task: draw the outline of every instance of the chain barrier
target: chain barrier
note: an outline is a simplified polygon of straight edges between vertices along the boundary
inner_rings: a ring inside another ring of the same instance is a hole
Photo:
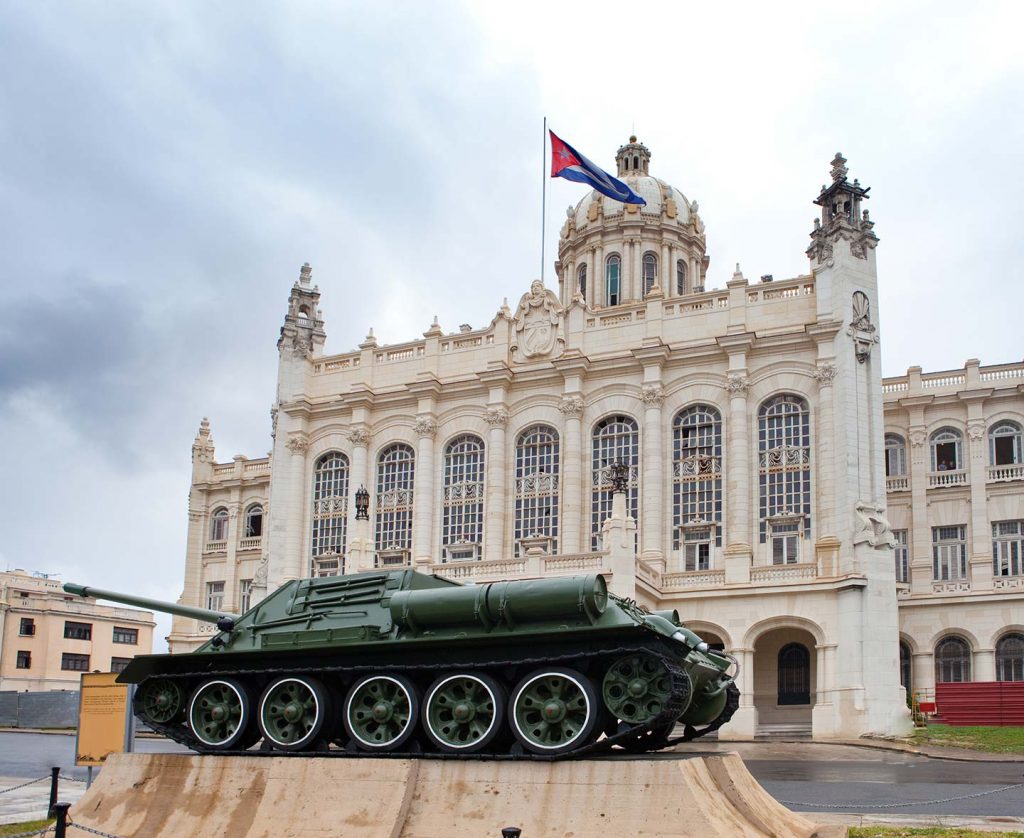
[[[43,780],[50,780],[50,775],[46,775],[46,776],[38,778],[4,789],[0,790],[0,794],[7,793],[42,781]]]
[[[783,804],[789,806],[834,809],[856,808],[861,809],[890,809],[915,806],[926,806],[982,797],[1024,787],[1024,783],[1018,783],[996,789],[940,799],[924,801],[915,801],[881,804],[869,802],[821,803],[815,803],[798,801],[778,800]]]
[[[62,781],[72,782],[79,783],[86,783],[87,781],[83,779],[80,779],[60,774],[58,778]]]
[[[69,815],[67,822],[67,826],[70,827],[105,838],[120,838],[118,836],[76,823],[71,820]]]
[[[33,836],[37,836],[44,835],[49,832],[53,831],[56,828],[52,825],[35,831],[18,833],[14,835],[7,836],[7,838],[30,838]]]

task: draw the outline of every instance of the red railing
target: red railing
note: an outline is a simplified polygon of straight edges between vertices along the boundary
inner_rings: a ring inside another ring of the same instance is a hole
[[[965,683],[937,683],[935,693],[937,711],[943,723],[957,726],[966,725],[1003,726],[1024,725],[1024,682],[969,682]]]

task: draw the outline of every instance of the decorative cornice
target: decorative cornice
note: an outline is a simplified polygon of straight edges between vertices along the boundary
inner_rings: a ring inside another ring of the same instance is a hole
[[[724,387],[732,397],[747,395],[750,384],[749,379],[746,375],[738,373],[732,373],[728,375],[727,382]]]
[[[574,396],[564,396],[561,400],[558,406],[559,411],[567,417],[573,417],[577,418],[581,416],[584,409],[584,403],[582,398]]]
[[[417,418],[414,425],[414,429],[417,435],[422,438],[433,438],[436,434],[438,427],[436,421],[430,417],[423,416]]]
[[[649,407],[660,407],[663,403],[665,398],[665,394],[661,385],[655,384],[647,384],[642,387],[641,396],[641,401]]]
[[[838,373],[838,369],[836,365],[827,361],[817,366],[813,376],[818,382],[821,387],[831,386]]]
[[[508,411],[503,408],[489,408],[485,413],[484,418],[488,425],[495,428],[499,427],[503,427],[507,424],[509,416]]]

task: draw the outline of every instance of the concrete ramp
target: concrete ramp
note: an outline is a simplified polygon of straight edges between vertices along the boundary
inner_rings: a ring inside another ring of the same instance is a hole
[[[549,763],[537,762],[265,757],[205,757],[175,754],[112,754],[93,786],[70,811],[74,822],[125,838],[177,838],[200,835],[221,838],[474,838],[499,837],[503,826],[521,827],[523,838],[546,836],[728,836],[792,838],[838,838],[846,835],[846,827],[818,825],[778,804],[752,777],[737,754],[679,759],[620,759]]]

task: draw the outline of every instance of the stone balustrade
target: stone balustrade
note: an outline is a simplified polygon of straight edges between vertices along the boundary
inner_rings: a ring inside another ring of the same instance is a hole
[[[948,471],[930,472],[928,475],[928,488],[934,488],[960,486],[966,486],[968,483],[968,473],[964,470],[952,470]]]
[[[780,565],[756,566],[751,568],[751,583],[757,585],[764,585],[797,583],[815,579],[818,575],[816,562],[796,563]]]
[[[987,478],[988,482],[1002,482],[1020,480],[1024,480],[1024,464],[1010,464],[1006,465],[989,466],[987,469]]]
[[[249,538],[244,538],[239,541],[238,548],[239,551],[251,551],[261,549],[262,537],[251,537]]]
[[[886,476],[886,492],[910,491],[910,480],[908,475],[898,475],[896,476]]]
[[[227,548],[227,544],[226,540],[220,540],[216,541],[210,541],[205,543],[203,552],[206,554],[219,553],[226,553]]]
[[[661,575],[661,587],[662,591],[682,590],[702,588],[717,588],[725,585],[725,570],[702,570],[700,571],[693,571],[666,573]]]

